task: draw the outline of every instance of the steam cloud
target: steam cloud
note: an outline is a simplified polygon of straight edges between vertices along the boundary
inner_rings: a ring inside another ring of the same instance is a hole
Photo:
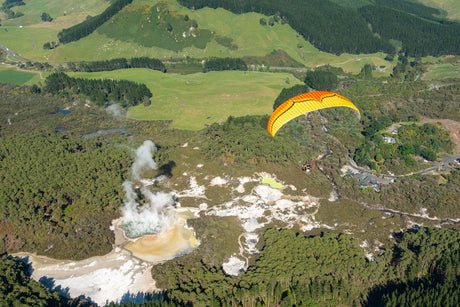
[[[153,159],[152,154],[157,150],[153,142],[149,140],[147,140],[136,150],[135,155],[135,161],[131,168],[131,173],[133,180],[139,180],[141,177],[143,171],[157,169],[157,165]]]
[[[127,179],[122,185],[125,193],[124,204],[121,210],[123,219],[122,227],[129,237],[138,237],[147,234],[159,233],[168,228],[174,222],[174,217],[168,214],[168,208],[174,205],[175,201],[172,195],[167,193],[161,192],[154,193],[145,187],[141,187],[139,191],[142,195],[145,201],[143,205],[138,204],[138,193],[133,182]],[[132,166],[131,171],[132,180],[137,181],[141,179],[142,172],[153,169],[157,169],[157,165],[153,159],[152,155],[156,148],[152,141],[146,140],[135,152],[135,161]]]
[[[126,117],[126,111],[120,104],[116,103],[114,103],[107,107],[106,110],[107,114],[108,114],[114,117],[122,118]]]

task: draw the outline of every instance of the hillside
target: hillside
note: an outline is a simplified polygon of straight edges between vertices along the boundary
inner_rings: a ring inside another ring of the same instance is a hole
[[[384,306],[460,306],[460,252],[460,57],[458,53],[458,22],[453,19],[460,6],[448,1],[346,0],[303,1],[219,0],[87,0],[60,4],[55,0],[6,0],[0,18],[0,305],[17,306]],[[266,130],[271,113],[285,101],[303,92],[333,90],[319,105],[343,94],[359,110],[336,106],[302,114],[282,125],[274,137]],[[397,29],[384,22],[393,18]]]
[[[158,4],[150,2],[134,1],[104,26],[79,41],[59,46],[57,49],[46,50],[41,47],[47,43],[58,42],[57,34],[64,28],[68,28],[69,24],[63,24],[62,20],[70,16],[57,15],[51,22],[41,22],[29,25],[25,22],[22,28],[19,28],[21,19],[28,17],[26,10],[24,16],[17,19],[3,20],[2,25],[4,30],[0,32],[0,41],[8,43],[8,47],[25,58],[35,61],[47,61],[54,63],[83,60],[99,60],[118,57],[147,56],[164,59],[189,57],[196,58],[233,56],[231,57],[254,56],[262,57],[279,49],[284,51],[294,60],[308,67],[327,64],[343,67],[346,71],[359,72],[364,61],[380,66],[392,67],[392,63],[384,60],[385,55],[380,53],[375,54],[357,55],[344,54],[337,56],[321,52],[300,36],[291,27],[280,20],[272,25],[261,25],[259,20],[264,19],[267,23],[271,17],[253,13],[237,15],[221,9],[216,10],[207,8],[196,10],[190,10],[180,6],[174,1],[163,1]],[[146,32],[142,28],[144,23],[154,26],[147,19],[154,20],[160,5],[163,11],[168,10],[171,14],[162,14],[161,24],[174,26],[170,33],[166,27],[157,28],[156,32]],[[198,27],[194,32],[206,34],[193,37],[189,27],[184,31],[186,25],[196,21]],[[284,66],[278,61],[264,63],[275,66]],[[152,33],[165,38],[161,40],[151,38]],[[127,20],[131,20],[129,27],[123,28]],[[183,42],[177,46],[174,37]],[[172,16],[181,16],[182,20],[173,18],[168,20]],[[186,16],[190,19],[186,22],[183,20]],[[126,33],[135,33],[128,37]],[[124,29],[117,33],[116,29]],[[169,46],[175,46],[172,51]]]
[[[284,3],[280,2],[255,1],[237,2],[223,0],[212,2],[211,7],[222,7],[237,13],[254,11],[270,15],[278,15],[280,19],[288,23],[306,39],[319,49],[330,53],[339,54],[346,52],[353,53],[369,53],[381,51],[391,54],[396,53],[395,47],[391,45],[391,40],[398,40],[402,42],[402,51],[411,56],[417,56],[452,54],[457,54],[460,41],[457,34],[460,29],[460,23],[439,20],[434,15],[439,15],[440,11],[411,2],[386,0],[378,1],[374,4],[362,6],[357,10],[353,7],[343,6],[327,1],[309,1],[308,3],[292,1]],[[196,0],[182,0],[178,2],[188,7],[200,8],[209,5],[206,1]],[[316,12],[320,12],[326,18],[317,18]],[[419,48],[410,48],[415,43]],[[426,36],[427,32],[434,36]],[[433,38],[440,38],[439,42]],[[394,18],[385,22],[390,17]],[[395,29],[405,29],[400,31]],[[439,49],[440,45],[444,48]]]

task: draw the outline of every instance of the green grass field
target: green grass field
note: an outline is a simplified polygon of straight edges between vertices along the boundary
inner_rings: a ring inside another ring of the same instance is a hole
[[[460,1],[456,0],[418,0],[423,4],[432,7],[440,9],[446,12],[447,14],[447,18],[456,20],[460,21]]]
[[[129,69],[111,72],[89,73],[71,73],[70,76],[79,77],[124,79],[146,84],[153,94],[150,107],[145,107],[141,105],[129,109],[129,117],[141,120],[173,120],[172,127],[188,130],[199,130],[210,124],[226,120],[230,115],[235,116],[271,114],[273,103],[282,88],[292,86],[301,82],[288,73],[248,72],[238,71],[215,72],[186,75],[165,74],[145,69]]]
[[[424,74],[423,80],[441,80],[447,78],[460,78],[460,62],[456,62],[458,63],[449,63],[437,64],[433,64],[429,66],[429,70]]]
[[[167,3],[160,2],[154,5],[147,3],[143,5],[132,6],[128,6],[104,25],[99,28],[98,32],[111,38],[123,41],[131,41],[142,46],[149,47],[156,47],[177,52],[185,48],[194,46],[199,49],[204,49],[211,40],[212,36],[211,31],[207,29],[195,28],[194,25],[195,21],[189,18],[184,14],[179,14],[175,11],[171,12]]]
[[[26,26],[34,25],[39,26],[39,24],[46,27],[61,27],[65,22],[66,26],[80,22],[89,15],[93,16],[102,12],[110,3],[106,0],[90,0],[68,1],[46,0],[28,0],[24,1],[27,5],[14,7],[12,10],[16,12],[22,12],[24,16],[12,19],[8,19],[2,18],[2,25],[5,26],[12,27],[21,25]],[[41,19],[41,14],[44,12],[48,13],[53,18],[53,22],[49,23],[43,23]]]
[[[193,46],[192,42],[182,42],[183,48],[172,48],[166,49],[155,46],[143,46],[137,43],[147,38],[141,27],[147,25],[148,10],[158,3],[157,1],[136,0],[122,11],[120,16],[138,19],[137,23],[129,23],[133,34],[140,37],[127,38],[122,35],[117,38],[116,33],[110,32],[111,24],[106,24],[92,34],[78,41],[63,45],[53,50],[46,50],[42,48],[45,42],[57,41],[57,34],[60,30],[83,20],[87,16],[99,13],[108,6],[108,1],[88,0],[79,1],[77,5],[72,2],[62,2],[55,0],[29,0],[26,5],[16,8],[26,15],[17,19],[3,20],[0,30],[0,41],[21,56],[32,61],[56,63],[84,60],[100,60],[119,57],[147,56],[164,59],[193,57],[191,58],[221,57],[263,56],[281,48],[293,59],[309,68],[313,68],[327,64],[338,67],[355,74],[367,63],[385,67],[384,71],[374,73],[374,76],[387,76],[392,72],[393,64],[384,60],[384,53],[355,55],[345,54],[338,56],[321,52],[300,36],[288,25],[275,24],[273,27],[260,25],[259,20],[268,16],[252,13],[237,15],[225,10],[205,8],[198,10],[190,10],[177,4],[176,0],[161,0],[161,6],[167,6],[171,16],[189,16],[190,20],[196,20],[201,30],[211,31],[211,41],[202,50],[202,44],[206,39],[199,42],[199,48]],[[444,9],[450,18],[460,19],[460,2],[455,0],[421,0],[426,5]],[[55,19],[50,23],[43,23],[39,17],[44,10]],[[350,2],[350,6],[357,7],[367,3],[367,0],[355,0]],[[180,38],[184,32],[182,27],[178,27],[172,35]],[[231,42],[232,48],[222,42],[222,37]],[[19,29],[19,25],[25,26]],[[111,38],[106,35],[110,33]]]
[[[110,38],[102,33],[107,32],[108,23],[87,37],[75,42],[60,46],[53,50],[46,50],[42,48],[44,43],[57,40],[57,34],[60,29],[70,26],[86,15],[81,10],[72,15],[62,16],[50,23],[42,23],[27,25],[20,29],[16,21],[10,21],[0,28],[0,41],[18,54],[32,61],[47,61],[51,63],[60,63],[69,61],[92,60],[101,60],[120,57],[148,56],[163,59],[193,57],[191,58],[221,57],[263,56],[281,48],[292,58],[310,68],[328,64],[340,67],[349,72],[358,73],[367,61],[378,66],[392,66],[392,64],[383,60],[384,54],[358,55],[343,54],[338,56],[322,52],[315,48],[301,37],[288,25],[275,24],[273,27],[260,25],[259,20],[268,17],[260,14],[252,13],[237,15],[225,10],[205,8],[193,11],[178,5],[175,0],[165,0],[161,2],[167,5],[171,15],[188,15],[191,20],[197,20],[199,30],[210,30],[213,37],[204,49],[195,47],[187,47],[177,51],[139,45],[135,41],[143,38],[128,40],[121,35],[120,39]],[[132,4],[121,11],[127,16],[145,16],[145,10],[151,8],[156,2],[134,0]],[[42,3],[44,7],[58,6],[60,2],[53,0],[34,0],[29,5]],[[142,34],[141,27],[146,21],[131,25],[133,33]],[[222,36],[231,42],[233,49],[222,43]],[[85,0],[89,7],[96,0]],[[181,29],[180,33],[172,33],[179,36],[184,33]],[[389,75],[390,69],[386,72],[379,75]],[[88,15],[93,12],[88,8]],[[137,33],[135,26],[140,27]]]
[[[22,28],[16,27],[0,27],[0,40],[1,44],[6,46],[19,56],[28,60],[39,62],[49,62],[49,52],[43,49],[43,43],[51,41],[57,41],[57,30],[48,28],[36,28],[26,27]]]
[[[0,67],[0,83],[9,83],[13,84],[22,85],[26,83],[32,79],[37,74],[27,72],[19,71],[15,69],[3,69],[3,67]]]

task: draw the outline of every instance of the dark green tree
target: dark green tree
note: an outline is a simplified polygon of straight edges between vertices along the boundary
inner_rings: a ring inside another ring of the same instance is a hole
[[[316,90],[334,90],[338,85],[338,79],[336,74],[329,71],[317,70],[315,71],[308,71],[305,80],[305,84],[312,88]]]
[[[50,22],[54,19],[47,13],[45,12],[41,14],[41,17],[42,21],[46,22]]]

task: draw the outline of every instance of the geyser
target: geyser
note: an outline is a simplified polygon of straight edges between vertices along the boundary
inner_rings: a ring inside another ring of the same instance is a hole
[[[139,237],[148,234],[154,234],[159,233],[170,227],[175,219],[173,214],[169,214],[169,209],[174,206],[175,200],[173,195],[165,192],[151,192],[148,188],[143,186],[135,190],[135,185],[133,181],[127,180],[123,184],[123,189],[125,193],[124,205],[121,209],[123,219],[122,226],[127,236],[133,238]],[[143,172],[151,170],[157,169],[157,165],[153,159],[153,152],[157,149],[152,141],[146,140],[135,152],[135,160],[131,168],[131,180],[139,181]],[[139,192],[144,200],[142,205],[138,203]]]

